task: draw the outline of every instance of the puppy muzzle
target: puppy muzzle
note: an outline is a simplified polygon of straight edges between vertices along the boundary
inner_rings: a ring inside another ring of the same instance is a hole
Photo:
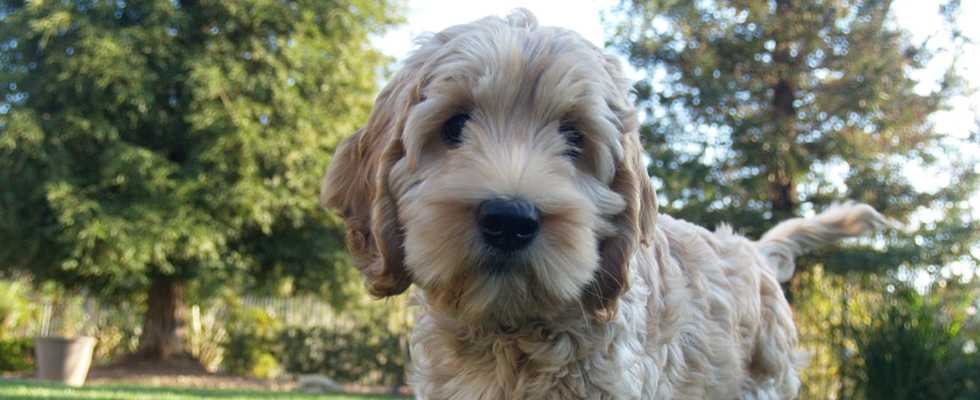
[[[512,252],[525,248],[533,241],[540,231],[541,217],[540,210],[530,201],[520,198],[495,198],[482,202],[476,211],[476,218],[483,238],[486,243],[496,250],[507,253]]]

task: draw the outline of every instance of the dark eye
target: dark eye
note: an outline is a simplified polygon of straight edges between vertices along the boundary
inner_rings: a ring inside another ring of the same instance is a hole
[[[464,127],[471,117],[467,114],[458,114],[447,120],[443,127],[443,139],[450,148],[457,148],[461,142],[462,144],[462,132]]]
[[[580,155],[584,145],[584,139],[582,133],[572,126],[568,125],[563,125],[559,128],[559,132],[564,136],[567,145],[567,149],[563,153],[563,155],[572,158],[576,158]]]

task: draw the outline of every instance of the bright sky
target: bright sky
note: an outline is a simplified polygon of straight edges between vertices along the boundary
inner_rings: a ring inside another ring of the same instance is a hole
[[[425,32],[438,32],[447,27],[468,22],[491,15],[506,16],[510,10],[520,7],[528,8],[538,18],[540,25],[559,26],[574,30],[602,48],[604,43],[604,34],[599,15],[600,10],[608,10],[618,3],[618,0],[506,0],[484,1],[436,0],[409,0],[408,23],[375,42],[386,54],[401,59],[412,47],[411,39]]]

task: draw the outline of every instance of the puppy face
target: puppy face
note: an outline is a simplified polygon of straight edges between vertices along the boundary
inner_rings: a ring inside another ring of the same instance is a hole
[[[469,322],[511,323],[550,316],[574,306],[608,316],[615,311],[615,301],[625,288],[629,259],[638,243],[652,234],[656,211],[655,195],[641,161],[635,114],[627,97],[628,88],[617,63],[575,33],[555,28],[538,28],[531,14],[519,10],[506,21],[495,17],[451,28],[425,40],[382,93],[367,126],[340,145],[324,184],[324,202],[346,218],[350,248],[374,295],[400,294],[412,281],[425,291],[434,308]]]

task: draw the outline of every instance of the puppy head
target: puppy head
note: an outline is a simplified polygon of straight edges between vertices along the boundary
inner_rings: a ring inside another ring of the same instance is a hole
[[[324,182],[323,205],[337,208],[347,225],[349,246],[373,296],[387,296],[403,292],[413,282],[425,291],[434,308],[471,322],[486,321],[505,323],[550,316],[576,306],[606,319],[615,313],[618,297],[627,288],[628,264],[637,245],[651,238],[656,220],[656,197],[642,160],[635,112],[628,98],[629,85],[617,61],[570,30],[538,27],[531,13],[518,9],[506,19],[491,17],[451,28],[424,39],[382,93],[366,126],[339,145]]]

